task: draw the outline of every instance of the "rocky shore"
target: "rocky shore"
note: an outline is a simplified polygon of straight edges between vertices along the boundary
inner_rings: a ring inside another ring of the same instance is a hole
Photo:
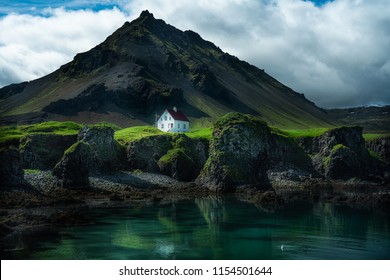
[[[235,195],[238,199],[254,204],[265,211],[272,211],[281,205],[297,200],[315,201],[320,200],[357,207],[367,207],[390,213],[390,174],[388,162],[372,156],[367,149],[360,127],[343,127],[330,130],[319,136],[292,139],[273,129],[257,117],[235,113],[230,113],[215,123],[212,141],[203,138],[192,139],[183,134],[170,134],[144,137],[132,141],[125,147],[114,140],[114,131],[107,127],[83,127],[77,138],[67,137],[63,139],[45,135],[31,136],[27,139],[21,139],[20,145],[0,148],[0,206],[0,246],[4,251],[17,248],[17,236],[43,230],[47,231],[56,226],[68,226],[93,223],[90,217],[85,216],[81,210],[90,207],[115,207],[126,205],[156,205],[174,200],[210,196]],[[386,141],[369,144],[382,154],[387,155]]]

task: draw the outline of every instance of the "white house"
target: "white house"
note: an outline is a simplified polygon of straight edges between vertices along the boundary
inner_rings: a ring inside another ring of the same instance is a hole
[[[160,117],[157,122],[157,128],[165,132],[185,132],[189,131],[189,121],[182,111],[178,111],[176,107],[173,107],[173,109],[166,109]]]

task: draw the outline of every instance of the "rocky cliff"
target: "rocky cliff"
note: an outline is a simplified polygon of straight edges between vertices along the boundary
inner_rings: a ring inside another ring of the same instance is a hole
[[[22,168],[20,157],[18,150],[14,146],[9,148],[1,148],[0,151],[0,190],[8,189],[11,187],[16,187],[25,185],[26,183],[24,180],[24,172]]]
[[[260,119],[253,116],[236,113],[230,113],[216,122],[211,143],[209,157],[200,175],[197,179],[197,183],[217,191],[228,191],[242,185],[255,185],[261,187],[284,185],[295,186],[315,180],[327,181],[356,179],[383,182],[389,169],[383,164],[371,157],[365,146],[365,142],[362,136],[362,127],[343,127],[330,130],[323,135],[294,141],[272,130]]]
[[[390,174],[389,165],[375,157],[367,150],[366,145],[373,151],[386,158],[388,140],[380,140],[367,144],[363,138],[361,127],[342,127],[330,130],[316,137],[289,137],[281,131],[270,127],[259,117],[238,113],[229,113],[221,118],[215,123],[211,140],[204,138],[190,138],[184,134],[160,134],[138,138],[129,142],[126,147],[120,146],[114,139],[114,131],[108,127],[95,126],[82,128],[79,132],[76,141],[75,136],[62,136],[47,134],[28,135],[20,140],[19,149],[7,147],[0,151],[2,184],[12,186],[24,184],[22,168],[53,169],[53,173],[57,179],[57,185],[66,188],[89,186],[89,177],[115,172],[119,170],[135,170],[163,174],[182,182],[190,182],[216,192],[228,192],[242,186],[248,186],[266,189],[273,187],[284,187],[299,188],[319,183],[324,184],[351,182],[369,182],[379,184],[389,184]]]
[[[116,169],[121,164],[121,149],[119,145],[113,138],[114,132],[111,128],[105,127],[85,127],[79,132],[78,141],[66,150],[62,158],[54,168],[53,173],[58,179],[58,185],[64,187],[85,187],[89,186],[89,182],[88,178],[90,175],[97,174],[107,173]]]
[[[181,181],[190,181],[195,179],[199,174],[208,156],[208,141],[202,140],[193,140],[183,134],[173,134],[169,135],[162,135],[146,137],[134,141],[130,143],[127,149],[127,156],[128,162],[131,168],[152,172],[159,172]]]

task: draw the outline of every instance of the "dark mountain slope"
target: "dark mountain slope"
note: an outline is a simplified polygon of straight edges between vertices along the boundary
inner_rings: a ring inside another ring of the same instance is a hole
[[[305,98],[279,82],[261,70],[224,52],[212,43],[204,40],[196,33],[192,31],[183,32],[167,24],[162,20],[155,19],[151,13],[144,11],[137,20],[126,23],[99,45],[87,52],[75,55],[74,60],[49,75],[31,82],[8,86],[0,89],[0,112],[3,123],[22,120],[27,121],[33,116],[41,120],[71,120],[88,123],[107,121],[121,125],[152,124],[154,120],[154,115],[166,107],[175,105],[181,108],[193,121],[202,118],[213,120],[227,112],[234,111],[258,115],[271,124],[286,128],[325,127],[333,125],[327,113]]]

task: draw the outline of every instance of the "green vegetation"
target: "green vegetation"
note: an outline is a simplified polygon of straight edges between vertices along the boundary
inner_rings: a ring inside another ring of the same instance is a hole
[[[368,150],[368,151],[371,157],[375,158],[375,159],[380,161],[383,162],[385,161],[375,152],[369,149]]]
[[[39,174],[41,171],[37,169],[24,169],[24,173],[27,174]]]
[[[77,149],[80,148],[78,147],[83,148],[87,150],[90,149],[90,145],[89,144],[82,141],[81,142],[77,142],[75,143],[66,150],[65,149],[64,155],[66,155],[72,153]]]
[[[17,141],[24,136],[34,134],[46,134],[69,135],[77,135],[79,131],[82,127],[82,125],[69,121],[65,122],[49,121],[51,122],[46,122],[28,125],[18,125],[4,126],[0,127],[0,143],[9,143],[13,141]]]
[[[164,156],[159,159],[159,163],[160,162],[164,164],[171,164],[174,160],[174,159],[179,157],[181,156],[185,157],[186,160],[191,161],[193,160],[186,154],[184,149],[182,148],[176,148],[169,150]]]
[[[118,125],[106,122],[102,122],[92,125],[92,127],[101,127],[105,128],[107,127],[111,128],[115,131],[117,131],[123,129],[119,126]]]
[[[207,128],[192,130],[188,132],[185,133],[185,135],[192,139],[196,139],[194,140],[201,139],[205,139],[210,140],[212,139],[212,135],[213,129],[212,127],[207,127]]]
[[[310,137],[314,137],[319,136],[330,130],[329,128],[313,128],[309,129],[291,130],[279,130],[281,134],[291,138]]]
[[[232,112],[227,114],[222,117],[215,123],[215,127],[222,128],[227,128],[236,124],[243,124],[243,123],[254,126],[263,126],[267,123],[258,117],[251,115],[247,114],[243,114],[235,112]]]
[[[123,129],[116,131],[114,135],[114,139],[118,141],[119,143],[123,145],[135,140],[142,139],[140,138],[157,135],[163,134],[165,133],[156,128],[151,126],[134,126],[136,127],[131,127]]]
[[[337,144],[335,145],[334,145],[331,151],[333,153],[334,153],[340,149],[349,149],[349,148],[342,144]]]
[[[390,133],[365,133],[367,134],[363,134],[363,139],[364,137],[365,141],[371,141],[375,140],[379,138],[386,137],[390,137]]]

